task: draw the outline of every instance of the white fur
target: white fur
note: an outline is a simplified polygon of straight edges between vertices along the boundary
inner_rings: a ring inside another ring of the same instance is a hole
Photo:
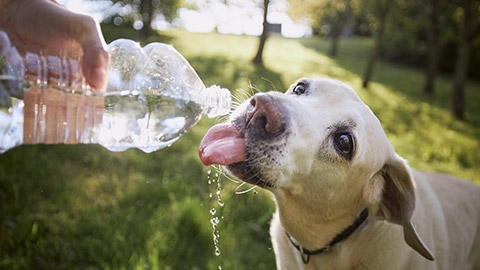
[[[285,94],[268,92],[289,116],[289,136],[284,139],[284,155],[276,157],[276,164],[269,165],[265,180],[276,185],[269,190],[274,194],[277,210],[272,221],[270,230],[278,269],[480,269],[480,188],[469,182],[444,175],[420,172],[410,169],[404,160],[396,155],[377,118],[348,85],[337,81],[326,79],[308,80],[308,92],[304,95],[291,94],[291,89]],[[351,224],[365,207],[369,208],[369,217],[361,227],[346,240],[337,244],[329,251],[319,255],[312,255],[307,266],[302,262],[299,251],[295,249],[286,236],[285,230],[303,247],[312,250],[324,247],[339,233]],[[345,160],[337,154],[329,134],[340,122],[350,127],[356,141],[356,149],[352,160]],[[392,207],[390,195],[398,196],[400,203],[404,208],[399,209]],[[434,255],[435,261],[426,260],[430,253]],[[246,107],[240,106],[239,111]]]

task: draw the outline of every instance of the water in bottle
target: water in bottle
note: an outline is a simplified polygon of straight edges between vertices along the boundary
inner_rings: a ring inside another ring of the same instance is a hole
[[[106,92],[96,92],[87,85],[81,72],[80,57],[73,52],[55,52],[55,54],[36,49],[12,46],[6,34],[0,31],[0,153],[21,144],[44,143],[98,143],[112,151],[122,151],[129,148],[138,148],[146,152],[151,152],[170,145],[197,123],[203,114],[213,117],[226,114],[230,111],[231,99],[229,91],[216,86],[206,88],[187,60],[170,45],[159,43],[151,43],[143,48],[133,41],[124,39],[116,40],[107,46],[111,61]]]

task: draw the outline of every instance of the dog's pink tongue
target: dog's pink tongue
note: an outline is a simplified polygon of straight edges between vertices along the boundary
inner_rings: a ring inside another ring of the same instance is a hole
[[[246,160],[245,141],[244,135],[234,126],[229,124],[220,124],[214,126],[207,132],[202,141],[199,148],[199,156],[204,165],[208,166],[212,164],[227,165],[245,160]]]

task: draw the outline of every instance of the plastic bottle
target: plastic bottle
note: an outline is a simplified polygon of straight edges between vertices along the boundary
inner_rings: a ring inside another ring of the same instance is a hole
[[[203,114],[213,117],[229,113],[231,105],[231,97],[228,90],[213,86],[206,88],[194,70],[182,55],[170,45],[159,43],[152,43],[142,48],[135,41],[120,39],[112,42],[107,49],[111,58],[106,92],[102,93],[90,89],[81,73],[80,56],[70,52],[49,53],[43,50],[12,46],[5,32],[0,31],[0,154],[20,144],[53,143],[81,143],[85,144],[98,143],[112,151],[122,151],[129,148],[138,148],[148,153],[170,145],[197,123]]]

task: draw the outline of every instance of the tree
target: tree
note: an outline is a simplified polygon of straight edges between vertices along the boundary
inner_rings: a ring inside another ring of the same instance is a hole
[[[308,17],[312,22],[312,27],[315,33],[319,33],[325,30],[322,29],[328,29],[325,34],[331,38],[331,45],[328,53],[331,57],[335,57],[337,55],[340,38],[346,26],[350,24],[354,14],[354,8],[356,1],[354,0],[288,0],[290,7],[288,14],[295,20],[303,19],[304,17]]]
[[[382,40],[385,28],[385,24],[387,16],[394,1],[395,0],[372,0],[367,2],[371,5],[373,5],[372,9],[373,11],[374,25],[376,26],[375,39],[375,45],[373,50],[368,61],[363,78],[362,86],[366,89],[373,73],[374,66],[379,50]]]
[[[339,45],[340,38],[345,28],[349,23],[352,16],[351,0],[345,0],[343,1],[328,1],[326,8],[332,11],[329,16],[324,17],[324,22],[330,26],[331,45],[329,51],[329,55],[334,58],[337,54]]]
[[[142,21],[143,25],[141,32],[143,38],[148,38],[151,34],[152,29],[151,24],[158,16],[162,17],[166,20],[170,22],[177,16],[177,11],[181,4],[181,0],[112,0],[113,3],[119,3],[124,6],[128,6],[131,7],[131,12],[127,14],[122,15],[125,19],[132,21],[132,22],[138,20]]]
[[[255,64],[263,64],[263,59],[262,61],[263,56],[263,52],[266,41],[268,37],[269,29],[269,24],[267,20],[268,14],[268,9],[270,2],[270,0],[264,0],[263,3],[263,19],[264,17],[263,24],[263,28],[262,33],[259,38],[259,46],[257,52],[253,60],[254,65]]]
[[[456,32],[455,26],[455,22],[452,18],[452,16],[455,12],[456,6],[455,2],[444,0],[429,0],[426,17],[428,18],[427,28],[428,44],[428,52],[427,65],[424,88],[424,93],[428,95],[434,95],[435,91],[434,83],[437,72],[440,67],[441,62],[445,63],[446,62],[451,63],[450,57],[445,56],[446,47],[445,44],[451,42],[458,43],[451,33]],[[439,56],[444,52],[441,60]]]
[[[469,0],[461,0],[461,9],[463,13],[461,36],[461,40],[457,52],[453,85],[452,98],[452,110],[455,117],[462,120],[464,119],[464,89],[468,72],[469,63],[473,42],[475,38],[479,33],[480,29],[480,22],[478,18],[480,15],[480,5],[477,1]]]
[[[429,95],[434,95],[434,83],[436,75],[438,68],[438,61],[440,46],[439,42],[440,42],[439,16],[439,12],[438,8],[439,0],[430,0],[429,11],[429,24],[430,28],[429,35],[429,48],[427,68],[424,90],[424,94],[425,93]]]

